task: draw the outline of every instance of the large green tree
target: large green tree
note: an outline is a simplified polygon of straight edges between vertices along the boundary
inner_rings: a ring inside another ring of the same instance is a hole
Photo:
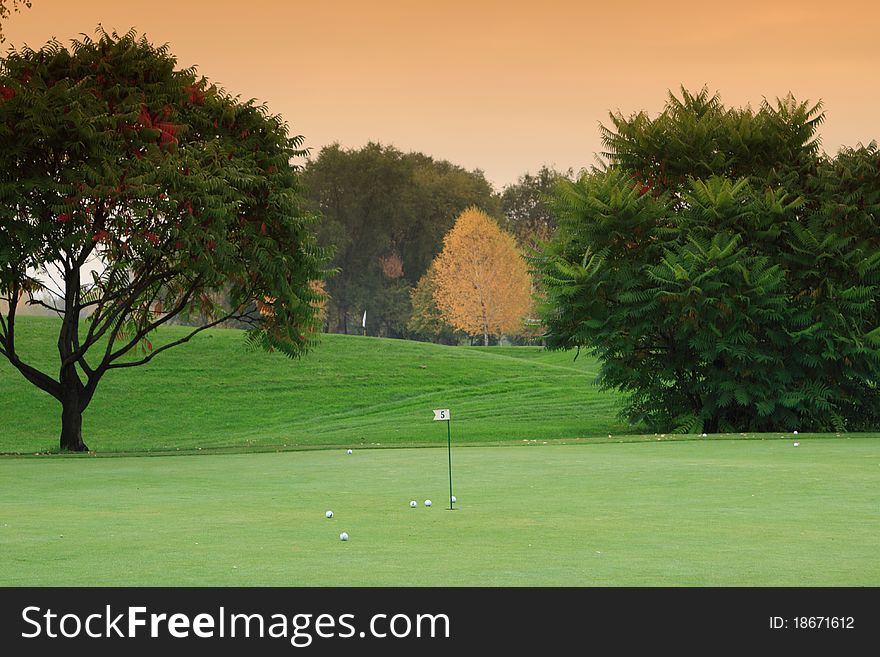
[[[363,314],[366,309],[368,334],[408,338],[407,323],[411,314],[410,293],[442,247],[443,238],[464,208],[478,205],[497,215],[498,203],[491,186],[481,171],[469,171],[445,161],[439,161],[420,153],[404,153],[393,147],[371,143],[359,149],[345,149],[336,144],[326,147],[304,167],[303,180],[311,205],[323,218],[319,231],[320,243],[336,247],[333,264],[339,271],[327,282],[330,299],[328,313],[329,331],[346,333],[361,333]]]
[[[233,318],[250,323],[250,341],[295,357],[305,352],[312,340],[321,295],[310,285],[323,277],[324,255],[313,234],[315,219],[302,208],[296,159],[304,157],[300,137],[290,137],[285,122],[252,102],[240,102],[188,69],[180,70],[166,46],[156,47],[131,32],[122,36],[99,31],[98,38],[72,42],[69,50],[54,40],[38,51],[26,48],[8,53],[0,68],[0,294],[7,308],[0,318],[0,352],[29,381],[57,399],[62,407],[61,449],[83,450],[82,417],[106,372],[144,364],[208,327]],[[46,305],[60,315],[57,372],[44,372],[25,361],[16,346],[16,314],[21,304]],[[196,311],[209,319],[182,338],[153,347],[146,336],[178,314]],[[47,292],[64,300],[59,309],[45,301]],[[222,295],[230,301],[224,310],[212,301]]]
[[[543,257],[536,260],[548,296],[543,315],[551,348],[590,348],[601,360],[600,383],[628,393],[627,417],[652,429],[689,431],[810,429],[832,430],[880,428],[880,303],[880,155],[875,145],[843,150],[833,159],[820,154],[816,131],[823,118],[819,107],[787,98],[757,109],[727,109],[705,90],[672,96],[659,117],[611,115],[613,126],[603,131],[610,166],[584,174],[577,182],[561,185],[553,203],[560,225]]]

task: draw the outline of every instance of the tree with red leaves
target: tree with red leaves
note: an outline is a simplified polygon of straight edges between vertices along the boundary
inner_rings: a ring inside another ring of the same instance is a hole
[[[0,353],[31,383],[56,398],[62,406],[61,449],[84,451],[82,416],[103,376],[109,371],[145,364],[163,351],[183,343],[204,329],[234,318],[250,324],[249,341],[297,357],[313,344],[322,296],[314,282],[324,278],[327,254],[316,245],[313,229],[316,218],[302,210],[297,159],[304,156],[301,137],[290,137],[285,122],[252,102],[240,102],[189,69],[178,70],[166,46],[155,47],[132,31],[122,36],[99,31],[96,40],[73,41],[69,50],[53,40],[37,52],[26,47],[0,60],[0,298],[7,306],[0,318]],[[50,307],[60,315],[57,377],[38,369],[16,350],[16,310],[23,304]],[[208,320],[180,339],[153,347],[146,337],[173,317],[193,311]],[[46,291],[64,300],[61,309],[46,302]],[[271,306],[271,313],[255,312],[255,301]],[[222,308],[213,301],[219,297],[230,301]]]

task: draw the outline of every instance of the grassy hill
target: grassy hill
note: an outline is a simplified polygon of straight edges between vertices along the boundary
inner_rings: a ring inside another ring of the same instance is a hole
[[[99,451],[180,450],[231,447],[251,449],[294,448],[306,446],[413,445],[446,444],[446,424],[432,421],[432,408],[451,408],[453,438],[458,444],[582,438],[628,431],[617,417],[619,398],[592,385],[598,365],[583,353],[576,361],[573,353],[550,353],[534,347],[456,347],[365,337],[325,335],[314,352],[301,361],[247,349],[239,330],[210,330],[198,336],[191,343],[161,354],[149,365],[109,373],[101,383],[84,420],[84,438],[91,449]],[[60,405],[24,380],[4,359],[0,364],[0,405],[4,427],[0,435],[0,452],[31,452],[55,449],[60,425]],[[57,371],[57,319],[29,317],[18,320],[19,353],[45,371]],[[180,336],[186,329],[167,326],[153,340],[157,345]]]

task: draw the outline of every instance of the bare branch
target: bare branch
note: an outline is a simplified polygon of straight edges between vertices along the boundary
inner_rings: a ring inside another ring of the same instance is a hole
[[[15,346],[15,319],[20,287],[18,283],[13,283],[9,300],[9,308],[4,324],[4,344],[0,349],[0,353],[7,358],[12,365],[17,368],[29,382],[60,400],[61,392],[60,384],[46,374],[23,362],[16,353]]]
[[[47,285],[43,286],[59,298],[64,298],[64,286],[59,283],[52,275],[48,267],[45,267],[43,271],[55,287],[54,290]],[[59,273],[63,277],[64,273],[60,266],[57,262],[53,261],[52,265]]]
[[[174,276],[178,272],[166,272],[165,274],[146,278],[140,281],[134,280],[132,284],[117,294],[112,294],[99,301],[99,306],[91,318],[91,325],[82,346],[75,355],[80,357],[104,336],[115,322],[118,331],[138,297],[146,290],[155,285],[160,285]],[[103,314],[103,305],[108,299],[113,300],[123,297],[122,291],[129,294],[123,302],[109,306],[107,313]],[[88,303],[81,306],[85,308],[93,304]],[[106,353],[110,353],[111,347]]]
[[[63,310],[56,307],[48,304],[43,301],[30,296],[27,302],[26,302],[28,306],[38,306],[43,307],[58,314],[59,318],[63,316]]]
[[[59,383],[41,371],[25,363],[14,353],[3,353],[13,366],[20,371],[25,378],[30,382],[59,400],[61,399],[61,388]]]
[[[135,336],[121,349],[113,353],[113,347],[116,341],[116,337],[126,320],[129,310],[125,314],[119,315],[113,331],[109,337],[107,345],[102,363],[106,364],[111,362],[115,359],[135,346],[149,331],[166,322],[172,317],[181,312],[189,302],[194,290],[194,285],[181,298],[176,306],[157,322],[147,324],[146,330],[136,332]]]
[[[202,326],[198,327],[184,337],[162,346],[154,350],[149,354],[140,360],[120,363],[113,363],[107,366],[106,369],[116,369],[139,366],[147,363],[160,353],[174,347],[187,342],[199,333],[231,319],[240,319],[244,317],[244,314],[231,313]],[[116,353],[125,353],[125,351]]]

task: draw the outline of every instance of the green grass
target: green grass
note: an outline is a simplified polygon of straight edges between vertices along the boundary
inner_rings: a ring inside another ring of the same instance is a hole
[[[95,458],[0,458],[0,585],[439,586],[879,586],[880,568],[877,547],[880,536],[880,435],[835,439],[800,438],[799,449],[790,440],[696,441],[460,448],[452,452],[458,510],[447,511],[446,449],[356,449],[349,457],[343,449],[252,454]],[[337,536],[346,530],[352,538],[344,544]],[[430,510],[421,505],[426,497],[436,503]]]
[[[620,397],[591,386],[597,364],[587,357],[528,348],[455,348],[398,341],[330,335],[302,362],[245,349],[240,332],[215,330],[141,368],[114,373],[103,382],[84,420],[91,455],[31,455],[55,449],[58,431],[58,403],[26,383],[6,362],[0,363],[0,451],[24,453],[0,459],[0,586],[357,586],[880,586],[880,488],[880,434],[799,436],[796,449],[791,436],[742,434],[710,437],[634,436],[616,417]],[[55,371],[53,320],[27,318],[19,324],[20,352],[48,371]],[[432,421],[432,408],[452,408],[457,511],[447,511],[446,449],[410,449],[446,445],[445,424]],[[177,337],[185,329],[170,327],[158,334],[157,343]]]
[[[184,345],[161,354],[149,365],[112,372],[103,379],[84,417],[84,439],[96,451],[181,450],[239,447],[247,450],[338,445],[421,445],[445,443],[445,426],[431,421],[433,408],[451,408],[455,441],[476,443],[581,438],[629,431],[617,417],[619,397],[592,384],[597,368],[595,360],[565,352],[550,353],[538,348],[467,348],[352,336],[324,335],[314,352],[300,361],[246,349],[240,330],[210,330]],[[0,392],[4,426],[0,438],[0,452],[31,452],[55,449],[60,428],[60,404],[28,383],[4,358],[0,364]],[[17,328],[20,354],[48,373],[57,372],[57,321],[50,318],[20,318]],[[157,345],[184,334],[184,327],[167,327],[153,340]]]

